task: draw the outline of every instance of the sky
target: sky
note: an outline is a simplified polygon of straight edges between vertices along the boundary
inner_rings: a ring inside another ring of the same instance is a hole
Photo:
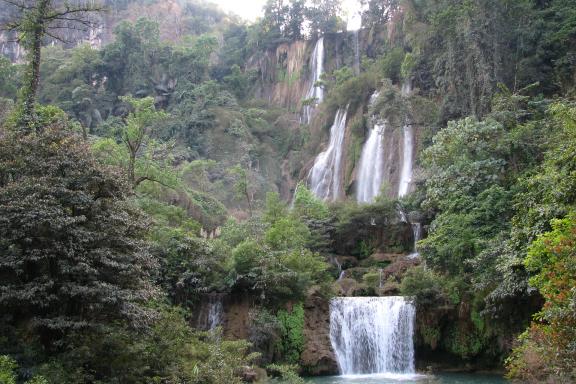
[[[262,15],[262,9],[266,1],[267,0],[209,0],[210,2],[218,4],[222,9],[234,13],[247,20],[253,21]],[[359,0],[343,0],[343,9],[349,14],[348,19],[348,30],[359,29],[359,18],[350,16],[358,12],[359,8]]]

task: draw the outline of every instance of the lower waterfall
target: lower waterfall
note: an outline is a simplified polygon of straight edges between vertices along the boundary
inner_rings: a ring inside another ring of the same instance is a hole
[[[411,374],[415,373],[414,362],[414,349],[413,338],[414,330],[415,308],[411,301],[403,297],[340,297],[332,300],[330,306],[330,338],[342,375],[379,374]]]

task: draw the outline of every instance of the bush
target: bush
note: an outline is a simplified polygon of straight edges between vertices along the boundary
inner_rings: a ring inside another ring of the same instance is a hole
[[[448,296],[445,291],[446,287],[446,280],[432,271],[428,270],[421,266],[418,266],[407,271],[400,285],[400,290],[403,296],[407,296],[414,297],[417,305],[422,308],[427,308],[444,305],[448,302]]]
[[[281,337],[278,347],[280,353],[284,361],[292,364],[296,364],[300,361],[300,356],[304,348],[304,311],[302,303],[298,303],[292,307],[292,311],[282,310],[278,311],[277,316],[280,325]]]

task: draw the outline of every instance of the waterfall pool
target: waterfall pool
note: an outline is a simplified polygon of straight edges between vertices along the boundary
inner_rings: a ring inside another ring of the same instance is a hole
[[[341,376],[307,378],[306,382],[312,384],[413,384],[504,384],[509,382],[500,376],[487,374],[472,374],[450,373],[444,373],[433,375],[363,375]]]

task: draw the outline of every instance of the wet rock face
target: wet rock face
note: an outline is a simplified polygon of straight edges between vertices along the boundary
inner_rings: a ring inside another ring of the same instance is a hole
[[[327,375],[338,374],[339,370],[337,361],[331,346],[330,337],[330,323],[329,300],[316,294],[312,294],[307,299],[304,305],[305,315],[305,323],[304,330],[305,344],[303,353],[301,355],[301,363],[306,374],[315,375]]]

